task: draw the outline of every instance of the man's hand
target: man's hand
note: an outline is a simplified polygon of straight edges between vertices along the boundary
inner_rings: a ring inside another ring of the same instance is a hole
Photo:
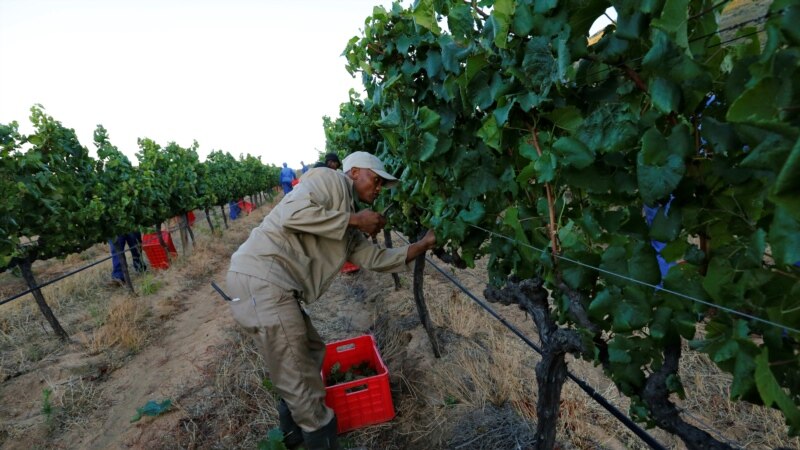
[[[380,214],[371,210],[362,210],[355,214],[351,214],[348,223],[349,226],[353,226],[366,233],[371,237],[373,237],[386,226],[386,219]]]
[[[434,248],[436,243],[436,237],[434,231],[429,229],[423,237],[409,246],[406,259],[406,263],[409,263],[417,257],[425,252]]]

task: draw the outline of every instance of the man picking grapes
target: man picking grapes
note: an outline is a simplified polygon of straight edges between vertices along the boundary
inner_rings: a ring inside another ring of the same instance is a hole
[[[310,170],[292,192],[285,196],[233,255],[227,278],[227,287],[234,299],[230,306],[233,317],[255,341],[267,366],[271,382],[282,398],[278,406],[280,423],[287,446],[303,444],[308,450],[337,448],[335,413],[325,405],[326,392],[320,373],[326,346],[302,306],[321,297],[347,259],[369,270],[382,272],[400,272],[408,269],[408,263],[435,246],[436,236],[430,231],[418,242],[400,248],[380,248],[372,244],[363,234],[374,236],[385,226],[386,220],[381,214],[367,209],[357,210],[356,199],[371,205],[384,187],[390,188],[399,181],[387,172],[379,158],[365,152],[355,152],[343,160],[343,172],[319,169]]]

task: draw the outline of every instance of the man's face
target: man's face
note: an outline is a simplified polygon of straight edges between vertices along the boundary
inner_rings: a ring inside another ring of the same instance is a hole
[[[334,170],[338,170],[339,166],[339,163],[336,161],[331,160],[326,163],[328,167]]]
[[[350,173],[353,180],[355,189],[360,201],[370,204],[372,204],[378,196],[383,185],[384,180],[370,169],[352,168]]]

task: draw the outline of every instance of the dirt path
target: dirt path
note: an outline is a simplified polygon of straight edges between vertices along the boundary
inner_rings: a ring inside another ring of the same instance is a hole
[[[225,303],[205,284],[195,291],[178,296],[175,300],[184,303],[186,308],[169,322],[162,338],[136,355],[121,368],[113,373],[102,389],[114,398],[113,403],[89,424],[76,440],[69,433],[63,437],[70,447],[97,449],[136,447],[145,435],[155,432],[146,417],[137,423],[130,422],[137,409],[152,400],[174,399],[183,390],[198,383],[203,377],[204,368],[214,355],[213,349],[225,341],[225,328],[232,325]],[[172,420],[159,420],[158,430],[171,425]],[[226,267],[215,273],[214,279],[219,280],[224,278]],[[176,413],[170,413],[162,419],[167,419]]]

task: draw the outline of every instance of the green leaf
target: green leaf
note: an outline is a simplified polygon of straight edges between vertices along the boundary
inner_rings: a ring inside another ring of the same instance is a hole
[[[731,387],[731,397],[735,399],[741,399],[748,395],[755,388],[754,377],[755,363],[753,358],[748,354],[744,352],[740,352],[736,357],[733,373],[734,378]]]
[[[436,78],[440,75],[442,67],[442,58],[440,53],[436,52],[428,52],[422,64],[427,74],[431,78]]]
[[[651,32],[652,45],[651,46],[643,58],[642,65],[653,70],[656,70],[662,67],[663,61],[669,58],[673,49],[672,42],[667,34],[658,29],[653,29]]]
[[[771,246],[773,257],[778,264],[791,265],[800,261],[800,221],[790,214],[786,208],[779,206],[775,208],[774,218],[769,230],[768,239]]]
[[[595,270],[572,264],[565,264],[562,269],[562,276],[566,284],[573,289],[589,288],[593,286],[598,274]],[[588,264],[595,265],[599,263],[599,256],[588,252],[565,252],[565,255],[572,259],[586,262]]]
[[[529,5],[523,4],[517,4],[515,9],[511,27],[512,31],[519,36],[525,36],[529,34],[534,27],[534,18],[531,12]]]
[[[477,132],[477,136],[483,140],[486,145],[500,152],[501,140],[502,142],[502,131],[498,126],[494,115],[490,115],[484,122],[482,126]]]
[[[572,137],[567,136],[559,138],[553,145],[553,148],[558,156],[566,163],[580,169],[587,167],[593,163],[595,159],[595,154],[581,141]]]
[[[578,235],[575,229],[574,222],[570,219],[566,225],[559,228],[557,233],[560,242],[563,248],[570,248],[575,246],[578,242]]]
[[[609,347],[609,362],[616,363],[627,364],[631,363],[632,359],[627,349],[621,349],[613,347]]]
[[[724,361],[734,358],[740,350],[738,342],[734,339],[730,339],[721,346],[712,356],[713,360],[718,363]]]
[[[795,143],[788,157],[784,161],[781,157],[783,152],[775,151],[775,146],[771,147],[765,146],[766,151],[771,151],[768,156],[772,157],[772,161],[780,172],[770,195],[770,199],[785,210],[796,220],[800,220],[800,195],[796,195],[800,188],[800,176],[797,175],[800,173],[800,138]]]
[[[656,309],[654,316],[653,321],[650,325],[650,334],[655,339],[662,339],[667,336],[670,328],[670,322],[672,315],[672,309],[668,307],[663,306]]]
[[[651,26],[661,29],[669,34],[681,48],[688,49],[689,46],[687,28],[689,5],[689,0],[666,0],[660,17],[651,21]]]
[[[614,104],[603,102],[590,113],[579,127],[578,138],[587,145],[590,149],[599,154],[617,151],[626,150],[635,143],[639,135],[634,117],[631,113],[628,104]]]
[[[777,405],[784,414],[789,425],[796,430],[800,425],[800,411],[785,392],[776,379],[771,369],[768,354],[768,350],[765,348],[762,353],[755,357],[755,383],[765,406]]]
[[[779,108],[783,102],[779,99],[780,85],[779,79],[771,78],[766,78],[761,80],[752,87],[746,90],[737,98],[732,103],[726,115],[726,119],[731,122],[748,123],[770,122],[776,121],[780,114]]]
[[[521,68],[528,77],[526,81],[536,92],[548,92],[550,86],[556,79],[557,68],[556,63],[549,46],[550,42],[547,38],[540,36],[535,36],[526,45]]]
[[[475,200],[471,201],[467,210],[463,210],[457,215],[460,219],[467,223],[474,224],[478,224],[485,215],[485,209],[483,203]]]
[[[519,144],[518,151],[520,155],[532,161],[538,160],[539,156],[534,146],[526,139],[522,139]]]
[[[471,7],[465,4],[459,4],[451,8],[447,18],[448,27],[452,35],[460,42],[466,41],[473,31],[474,23],[471,13]]]
[[[687,241],[677,240],[667,243],[666,247],[662,248],[661,254],[666,261],[675,261],[679,260],[683,258],[688,249],[689,245]]]
[[[660,269],[659,269],[655,251],[647,242],[637,241],[628,245],[627,252],[627,273],[633,278],[639,281],[651,284],[658,284],[661,278]]]
[[[537,174],[538,181],[544,183],[552,181],[555,177],[555,172],[557,163],[554,155],[547,151],[545,151],[534,163],[534,168]]]
[[[495,35],[494,39],[494,43],[497,47],[502,49],[506,48],[511,17],[514,12],[514,0],[495,0],[492,13],[490,18],[494,23],[494,31]]]
[[[438,140],[437,136],[429,132],[425,132],[422,136],[420,159],[423,162],[428,160],[436,154],[437,150],[437,146]]]
[[[616,25],[616,34],[623,39],[636,40],[640,38],[643,33],[643,29],[645,22],[645,16],[639,11],[632,11],[631,13],[625,14],[618,14]]]
[[[666,208],[660,208],[654,217],[650,231],[650,238],[662,242],[671,242],[678,238],[682,229],[682,216],[680,208],[672,207],[667,215]]]
[[[736,298],[728,298],[729,293],[734,291],[731,288],[734,284],[735,273],[730,262],[726,259],[719,257],[713,257],[709,263],[708,271],[703,281],[703,286],[706,292],[716,301],[729,304],[736,300]],[[742,297],[740,292],[739,298]]]
[[[504,126],[507,122],[509,113],[511,109],[516,102],[516,100],[512,98],[510,101],[505,98],[501,98],[498,102],[493,114],[494,114],[498,126]]]
[[[629,294],[633,292],[638,288],[625,288],[625,294],[621,302],[617,302],[614,308],[612,330],[616,332],[623,332],[640,329],[648,323],[652,314],[652,310],[643,298],[639,298]]]
[[[733,127],[729,124],[718,121],[712,117],[708,116],[703,116],[701,124],[701,135],[710,145],[712,150],[716,153],[727,155],[729,151],[734,151],[741,148],[741,144],[737,137]]]
[[[388,128],[392,128],[399,127],[401,123],[401,118],[398,106],[395,106],[386,112],[382,113],[382,117],[377,123],[378,127]]]
[[[800,138],[795,143],[778,176],[775,183],[774,190],[775,194],[779,195],[784,194],[792,194],[797,195],[800,190]]]
[[[534,12],[538,14],[542,14],[546,13],[550,11],[557,6],[558,2],[557,0],[537,0],[533,2],[534,4]]]
[[[441,116],[437,113],[429,108],[424,106],[419,109],[417,118],[419,122],[419,128],[423,130],[430,131],[438,129],[440,122]]]
[[[685,172],[685,165],[680,153],[686,149],[674,149],[667,145],[667,140],[654,128],[650,128],[642,138],[642,147],[637,156],[637,177],[640,193],[646,204],[653,205],[673,192],[680,182]]]
[[[668,114],[674,111],[678,111],[681,98],[681,94],[680,87],[675,83],[663,77],[656,77],[651,80],[649,88],[650,93],[653,104],[658,110],[665,114]]]
[[[558,108],[550,112],[542,114],[542,116],[553,122],[554,125],[571,133],[575,133],[583,121],[583,118],[579,109],[571,104],[562,108]]]
[[[449,72],[455,74],[460,74],[462,70],[461,62],[472,52],[472,44],[464,46],[454,41],[450,35],[442,35],[439,39],[439,44],[441,48],[442,56],[442,66]]]
[[[417,25],[421,26],[429,30],[437,36],[441,33],[441,31],[436,20],[433,0],[418,0],[413,9],[412,16]]]
[[[589,315],[596,321],[602,321],[604,317],[611,313],[612,309],[619,299],[619,289],[613,286],[599,291],[589,305],[588,310]]]

